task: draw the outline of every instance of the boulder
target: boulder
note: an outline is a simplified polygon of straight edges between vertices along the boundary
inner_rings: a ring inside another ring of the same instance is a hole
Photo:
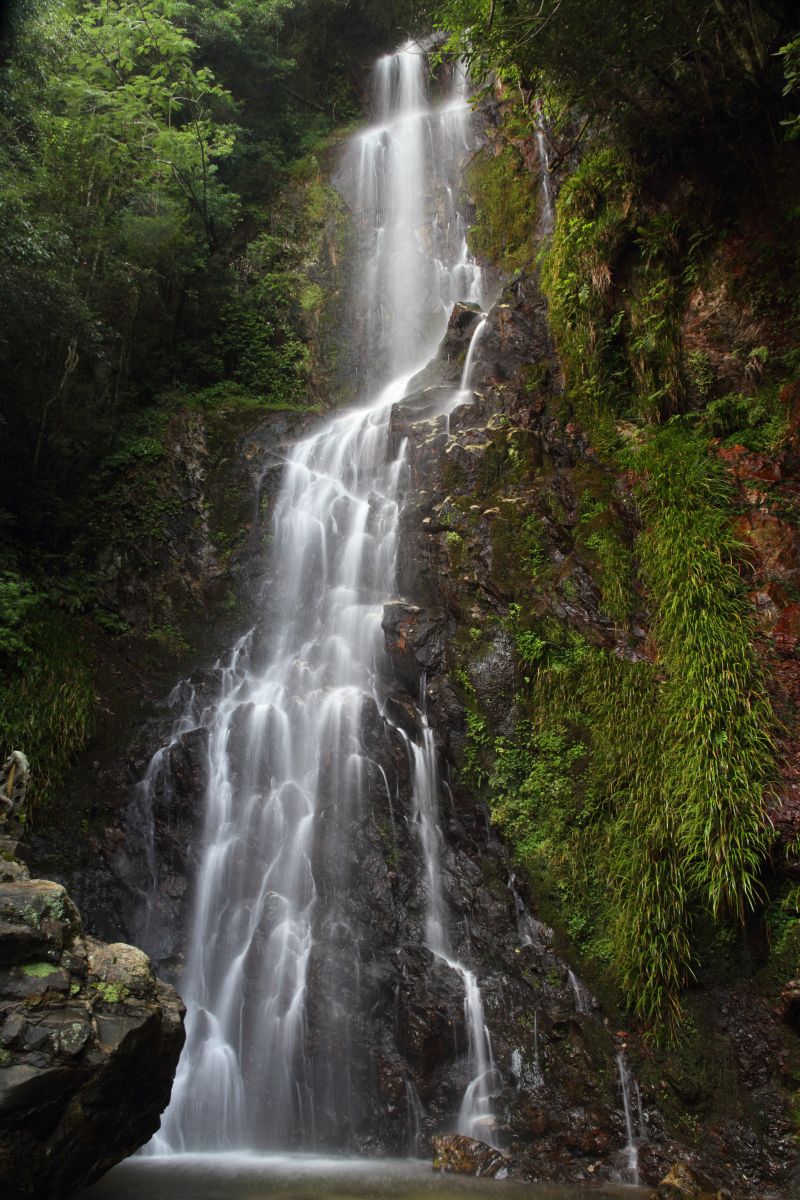
[[[487,1144],[463,1135],[435,1135],[432,1140],[432,1163],[434,1170],[444,1171],[481,1177],[506,1178],[513,1172],[513,1161],[499,1151]]]
[[[800,977],[787,982],[781,991],[781,1016],[785,1022],[800,1032]]]
[[[727,1193],[715,1188],[707,1179],[683,1162],[676,1162],[670,1168],[669,1172],[660,1182],[656,1192],[657,1200],[725,1200]]]
[[[48,881],[26,879],[22,868],[0,886],[0,1192],[5,1200],[25,1200],[46,1196],[53,1200],[86,1186],[150,1139],[168,1102],[183,1039],[183,1004],[172,988],[156,979],[144,952],[123,944],[109,945],[81,935],[80,915],[62,886]]]

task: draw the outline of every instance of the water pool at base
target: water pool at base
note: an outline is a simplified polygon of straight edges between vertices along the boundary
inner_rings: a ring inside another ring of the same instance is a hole
[[[494,1197],[498,1200],[592,1200],[647,1200],[654,1194],[648,1189],[629,1187],[526,1184],[510,1181],[485,1180],[434,1172],[428,1161],[404,1159],[361,1159],[281,1154],[258,1155],[228,1154],[151,1156],[130,1159],[110,1171],[101,1181],[80,1194],[81,1200],[270,1200],[380,1200],[387,1197],[402,1200],[426,1200],[433,1197],[461,1197],[465,1200]]]

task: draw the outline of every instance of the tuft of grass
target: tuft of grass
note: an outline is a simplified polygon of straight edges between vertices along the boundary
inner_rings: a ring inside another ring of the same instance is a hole
[[[754,649],[755,627],[739,568],[744,552],[731,525],[730,486],[722,465],[708,453],[706,439],[672,426],[662,431],[640,450],[637,463],[644,476],[638,499],[647,526],[638,540],[643,575],[650,594],[659,651],[659,665],[667,674],[663,708],[666,735],[672,748],[666,767],[666,795],[679,816],[678,836],[692,881],[715,916],[727,910],[742,916],[758,897],[758,876],[770,841],[763,796],[775,769],[774,719],[763,673]]]

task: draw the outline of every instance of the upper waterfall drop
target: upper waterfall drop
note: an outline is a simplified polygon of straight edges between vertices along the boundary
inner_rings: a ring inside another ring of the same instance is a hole
[[[392,791],[380,755],[404,738],[417,808],[419,893],[428,915],[416,936],[462,981],[466,1038],[462,1051],[466,1071],[452,1116],[462,1133],[490,1129],[489,1086],[494,1068],[476,975],[453,957],[446,932],[448,903],[439,878],[438,780],[432,736],[421,713],[417,743],[382,716],[387,668],[381,621],[384,603],[396,593],[396,549],[404,483],[404,451],[389,455],[391,407],[404,396],[408,382],[435,352],[456,299],[483,305],[482,274],[468,252],[466,222],[458,201],[461,164],[473,141],[464,72],[455,68],[449,94],[437,104],[427,96],[427,58],[411,44],[379,61],[374,75],[374,124],[350,141],[336,182],[356,218],[361,263],[351,318],[368,366],[362,381],[362,406],[335,416],[290,450],[273,516],[265,641],[249,633],[235,647],[217,698],[202,714],[210,745],[205,827],[183,991],[188,1010],[187,1044],[155,1150],[163,1152],[235,1148],[350,1147],[368,1145],[375,1119],[372,1094],[378,1085],[372,1014],[387,1005],[384,960],[394,947],[373,945],[374,902],[365,879],[363,832]],[[385,861],[374,858],[371,869],[386,872]]]

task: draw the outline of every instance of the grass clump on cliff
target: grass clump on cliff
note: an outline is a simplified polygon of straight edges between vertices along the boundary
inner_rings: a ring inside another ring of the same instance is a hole
[[[755,628],[739,569],[744,551],[731,525],[730,486],[721,463],[710,455],[704,438],[669,428],[658,433],[638,456],[646,477],[638,492],[646,527],[639,540],[643,572],[653,606],[660,665],[669,683],[664,690],[665,735],[674,749],[667,763],[666,788],[680,815],[680,841],[690,875],[714,915],[730,910],[741,915],[756,899],[758,874],[768,845],[763,799],[764,789],[774,768],[773,716],[762,671],[754,650]]]
[[[636,543],[636,558],[652,621],[652,661],[630,661],[597,647],[555,617],[532,622],[513,604],[508,619],[524,681],[516,702],[523,713],[513,736],[488,739],[485,723],[468,747],[473,780],[485,775],[492,814],[526,867],[555,895],[558,919],[588,957],[607,966],[633,1011],[653,1031],[665,1030],[681,1019],[681,999],[699,952],[693,933],[695,918],[707,912],[717,921],[739,920],[760,900],[759,877],[771,842],[764,800],[775,770],[774,721],[763,671],[755,651],[755,628],[740,569],[744,552],[733,531],[730,487],[722,464],[711,454],[704,433],[672,423],[627,451],[644,527]],[[586,510],[587,546],[597,551],[597,539],[616,536],[600,503]],[[619,613],[630,612],[630,552],[620,544],[626,567],[620,574]],[[469,735],[482,718],[471,695]]]

